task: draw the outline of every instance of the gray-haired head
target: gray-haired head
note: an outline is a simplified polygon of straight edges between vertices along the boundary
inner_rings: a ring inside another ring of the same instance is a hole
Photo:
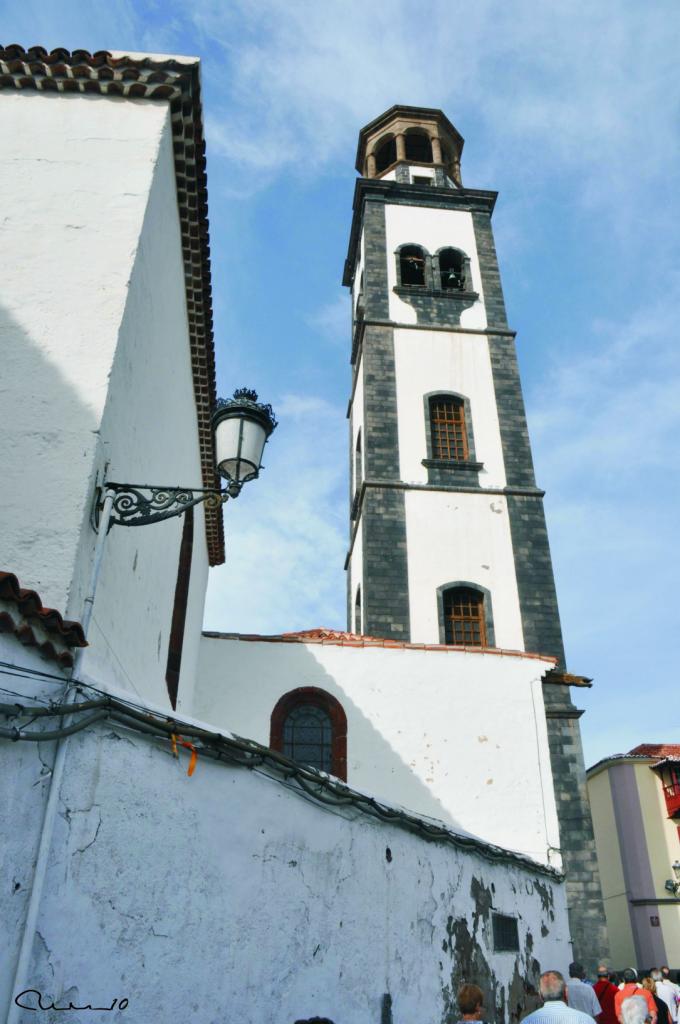
[[[539,984],[540,994],[545,1002],[551,1001],[564,1000],[565,980],[562,974],[557,971],[548,971],[541,974]]]
[[[646,999],[642,996],[635,995],[623,1000],[621,1007],[621,1015],[623,1024],[645,1024],[649,1019],[649,1008]]]

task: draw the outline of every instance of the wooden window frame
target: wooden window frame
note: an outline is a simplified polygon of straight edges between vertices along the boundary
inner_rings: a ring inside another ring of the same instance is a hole
[[[465,399],[461,396],[443,393],[429,396],[428,402],[431,458],[447,462],[466,463],[470,460],[470,443],[465,404]],[[443,419],[435,419],[435,410],[437,406],[445,407],[449,405],[455,414],[450,418],[445,415]],[[462,455],[454,454],[458,449],[462,449]],[[456,432],[460,433],[460,442],[457,441]],[[442,454],[446,448],[449,454]],[[449,422],[453,429],[448,428]]]
[[[495,634],[493,618],[491,594],[488,589],[478,584],[462,580],[457,580],[441,586],[437,589],[437,598],[440,644],[448,646],[470,646],[477,650],[495,648]],[[449,592],[463,589],[478,593],[482,599],[484,645],[470,645],[451,643],[447,638],[447,618],[445,612],[446,597]]]
[[[342,781],[347,782],[347,719],[341,704],[332,695],[321,689],[314,687],[299,687],[283,695],[273,709],[270,722],[270,748],[283,754],[284,727],[287,718],[294,708],[304,705],[311,705],[322,709],[330,717],[332,734],[331,745],[331,773]]]

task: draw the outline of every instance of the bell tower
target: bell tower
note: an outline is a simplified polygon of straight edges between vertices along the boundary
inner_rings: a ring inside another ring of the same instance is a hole
[[[350,541],[346,564],[348,579],[348,628],[354,632],[405,641],[508,649],[554,655],[559,665],[543,686],[575,958],[590,963],[608,949],[578,722],[581,713],[572,703],[569,686],[581,678],[566,674],[562,636],[543,506],[543,492],[536,485],[512,329],[508,326],[491,224],[497,193],[463,187],[460,168],[463,139],[441,110],[395,105],[360,131],[352,225],[343,283],[351,288],[353,305],[352,386],[348,413],[350,424]]]

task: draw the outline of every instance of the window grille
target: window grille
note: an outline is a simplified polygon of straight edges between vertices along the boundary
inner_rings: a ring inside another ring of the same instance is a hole
[[[300,687],[283,695],[276,704],[271,714],[270,747],[301,763],[330,773],[345,781],[347,780],[347,719],[341,704],[329,693],[315,687]]]
[[[483,594],[475,590],[460,587],[449,590],[444,593],[445,644],[483,647],[487,646],[486,628],[484,610],[484,598]]]
[[[464,461],[468,460],[469,452],[465,417],[464,400],[452,397],[441,396],[430,399],[430,417],[432,448],[432,458],[454,461]]]
[[[515,952],[519,952],[519,940],[517,919],[513,917],[497,913],[492,913],[492,920],[494,951]]]
[[[309,704],[299,704],[290,711],[284,723],[283,732],[283,753],[292,759],[315,768],[328,772],[332,771],[332,726],[330,717],[322,708]]]

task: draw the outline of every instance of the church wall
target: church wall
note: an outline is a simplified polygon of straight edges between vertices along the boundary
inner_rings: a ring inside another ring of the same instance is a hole
[[[486,840],[522,851],[537,860],[546,861],[548,847],[559,847],[540,679],[552,662],[509,655],[239,640],[203,635],[194,716],[268,745],[271,713],[280,697],[298,687],[315,686],[328,692],[341,703],[347,718],[348,784],[479,835]]]
[[[469,257],[473,289],[481,296],[473,307],[463,311],[460,322],[462,327],[484,329],[487,325],[484,309],[483,290],[471,213],[466,211],[428,207],[424,205],[407,205],[385,204],[386,250],[388,276],[390,317],[399,324],[416,323],[417,317],[414,308],[394,293],[393,288],[397,285],[396,250],[399,246],[410,243],[423,245],[432,256],[442,247],[453,246],[460,249]]]
[[[1,566],[17,572],[24,586],[38,588],[45,603],[78,618],[83,612],[70,590],[80,532],[89,514],[93,466],[110,373],[156,157],[166,117],[165,104],[88,95],[62,95],[2,90],[0,97],[0,128],[3,144],[0,178],[3,212],[4,265],[0,289],[0,346],[4,354],[0,396],[4,445],[2,506],[0,510]]]
[[[102,419],[97,470],[109,480],[142,484],[202,486],[196,412],[191,369],[182,256],[169,113],[169,108],[163,104],[163,129],[142,229],[140,233]],[[107,538],[90,631],[91,646],[83,659],[83,671],[101,684],[110,683],[161,705],[168,703],[165,675],[184,517],[138,528],[113,527]],[[193,683],[208,567],[202,505],[194,508],[193,553],[179,691]],[[82,541],[78,590],[84,599],[95,534],[86,528]]]
[[[409,490],[405,494],[411,627],[412,641],[435,644],[441,642],[437,600],[437,589],[449,583],[475,583],[487,590],[490,596],[494,633],[493,646],[520,651],[525,650],[517,591],[506,498],[501,495]]]
[[[478,981],[485,991],[492,1020],[515,1020],[524,995],[523,978],[534,981],[540,968],[564,969],[571,960],[563,890],[556,878],[511,862],[490,863],[482,852],[430,841],[357,812],[328,809],[269,776],[200,757],[193,777],[186,777],[187,757],[174,761],[168,745],[106,723],[70,738],[27,984],[58,1004],[110,1006],[114,998],[129,1000],[126,1017],[144,1022],[179,1015],[201,1021],[231,1020],[275,1024],[322,1014],[341,1024],[446,1020],[454,1009],[456,989],[464,978]],[[520,953],[493,952],[492,912],[517,918]],[[20,757],[31,782],[41,779],[40,751],[35,744],[0,743],[0,753],[15,767]],[[23,879],[23,862],[10,865],[10,878]],[[12,923],[10,946],[19,947],[20,930]],[[33,1020],[33,1010],[19,1014],[20,1024]],[[1,1015],[13,994],[5,988]],[[12,898],[3,886],[2,902]]]
[[[505,487],[506,481],[490,360],[486,338],[472,334],[460,334],[438,331],[394,329],[401,480],[409,482],[428,483],[428,470],[421,462],[428,457],[426,410],[426,396],[439,391],[452,391],[469,399],[476,461],[485,463],[479,474],[480,487]],[[455,484],[458,480],[452,474],[450,483]]]

